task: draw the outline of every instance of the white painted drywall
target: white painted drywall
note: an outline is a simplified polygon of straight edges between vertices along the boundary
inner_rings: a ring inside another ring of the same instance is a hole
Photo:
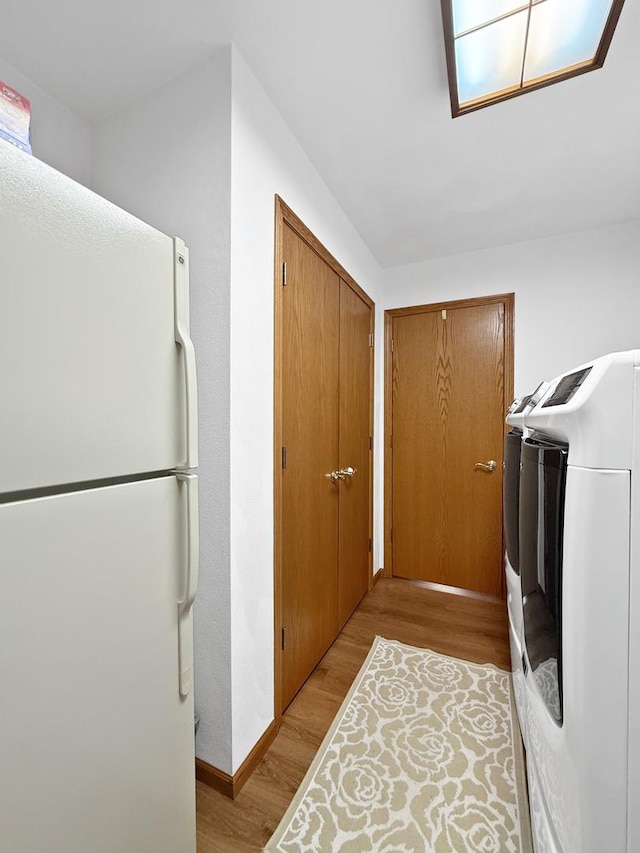
[[[200,720],[196,754],[224,771],[231,772],[231,615],[229,559],[230,517],[229,421],[230,417],[230,284],[231,60],[228,46],[206,62],[130,107],[95,126],[92,135],[92,185],[95,190],[165,232],[182,237],[190,249],[191,330],[196,350],[199,392],[200,500],[200,583],[195,608],[195,670],[196,706]]]
[[[515,292],[515,391],[518,396],[532,392],[542,379],[549,379],[577,365],[608,352],[640,347],[640,220],[596,230],[588,230],[437,259],[423,263],[385,270],[384,309],[510,292]]]
[[[232,49],[231,306],[231,547],[233,714],[233,765],[236,770],[273,718],[273,380],[274,328],[273,322],[274,194],[279,194],[379,306],[382,294],[382,271],[237,50]],[[376,464],[376,544],[374,570],[381,565],[381,466]],[[381,436],[381,382],[382,348],[377,347],[377,432]],[[382,329],[382,312],[377,308],[378,329]]]
[[[235,772],[273,719],[273,505],[274,195],[279,193],[378,304],[382,295],[382,272],[238,52],[228,46],[205,64],[94,127],[92,135],[92,186],[97,191],[166,232],[181,235],[190,247],[192,328],[199,372],[200,412],[201,579],[195,614],[196,668],[196,705],[201,719],[196,748],[199,757],[230,774]],[[377,463],[374,570],[381,565],[382,492],[381,467]],[[382,350],[378,348],[376,406],[380,443]]]
[[[31,140],[33,154],[62,173],[88,187],[90,178],[90,130],[88,122],[36,85],[18,70],[0,59],[0,80],[18,91],[31,101]]]

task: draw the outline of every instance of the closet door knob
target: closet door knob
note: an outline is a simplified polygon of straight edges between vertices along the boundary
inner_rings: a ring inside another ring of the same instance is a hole
[[[333,483],[353,477],[356,472],[357,474],[357,469],[350,466],[343,469],[333,471],[329,474]]]
[[[356,472],[357,474],[357,469],[349,466],[341,470],[337,473],[341,475],[341,479],[344,479],[353,477]]]

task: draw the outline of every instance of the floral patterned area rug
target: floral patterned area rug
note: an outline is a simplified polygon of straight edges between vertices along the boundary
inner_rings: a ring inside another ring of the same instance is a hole
[[[264,850],[270,853],[431,853],[531,853],[531,841],[522,744],[513,702],[510,674],[489,665],[478,665],[378,637],[283,819]]]

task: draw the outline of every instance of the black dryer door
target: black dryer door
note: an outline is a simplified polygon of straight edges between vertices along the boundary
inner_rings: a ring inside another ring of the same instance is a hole
[[[568,447],[535,437],[525,439],[522,444],[522,461],[520,489],[519,545],[524,627],[524,645],[532,674],[542,698],[555,721],[561,724],[563,717],[562,690],[562,564],[565,494]]]

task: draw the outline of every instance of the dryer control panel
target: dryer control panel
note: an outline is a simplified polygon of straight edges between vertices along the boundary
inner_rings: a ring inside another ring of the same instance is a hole
[[[565,404],[570,401],[591,371],[593,367],[588,367],[565,376],[559,381],[555,389],[548,399],[542,404],[542,408],[556,406]]]

